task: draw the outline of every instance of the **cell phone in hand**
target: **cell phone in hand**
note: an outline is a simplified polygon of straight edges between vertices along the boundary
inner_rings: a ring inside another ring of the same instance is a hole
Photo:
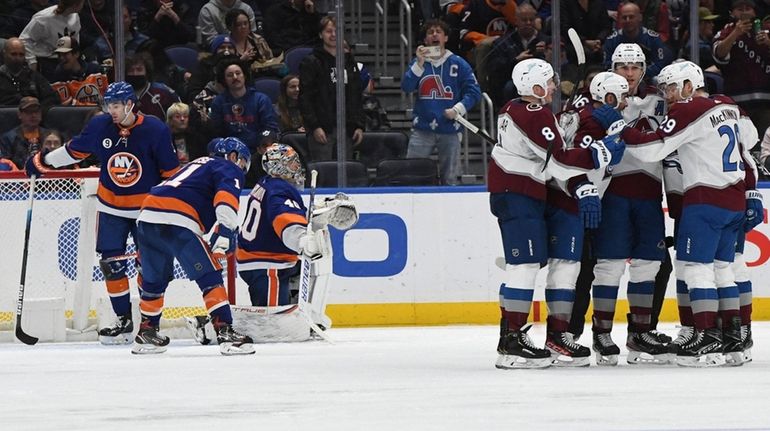
[[[425,53],[426,57],[433,58],[435,59],[440,57],[441,55],[441,47],[439,46],[429,46],[425,47]]]

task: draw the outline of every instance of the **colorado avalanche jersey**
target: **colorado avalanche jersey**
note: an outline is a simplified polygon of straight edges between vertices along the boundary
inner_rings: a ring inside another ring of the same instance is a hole
[[[306,208],[298,191],[294,186],[282,179],[265,176],[258,182],[249,195],[245,216],[240,230],[236,255],[239,270],[249,270],[271,268],[281,269],[293,266],[298,259],[297,252],[287,247],[283,241],[283,233],[290,226],[307,226]]]
[[[665,159],[663,163],[663,174],[669,214],[672,218],[678,218],[681,214],[683,194],[684,194],[683,175],[678,153],[674,152]],[[759,139],[757,129],[744,110],[739,107],[740,117],[738,124],[739,136],[742,144],[741,149],[743,153],[743,161],[747,167],[745,180],[747,188],[753,189],[756,187],[757,175],[757,169],[753,159],[747,150],[753,147]],[[728,96],[717,94],[709,97],[722,103],[735,105],[735,102]]]
[[[98,201],[97,210],[122,217],[134,218],[138,216],[143,201],[152,187],[175,173],[180,167],[171,138],[171,132],[165,124],[156,118],[137,115],[135,123],[127,128],[120,127],[114,123],[110,115],[101,115],[93,118],[87,125],[81,134],[73,138],[66,146],[67,153],[75,161],[84,159],[93,153],[101,163],[99,183],[97,193]]]
[[[652,163],[640,160],[632,154],[625,154],[619,164],[614,166],[612,179],[606,192],[628,198],[645,199],[660,199],[662,195],[661,187],[662,167],[660,160]],[[628,104],[622,112],[624,119],[629,126],[641,131],[655,131],[665,115],[665,100],[657,94],[657,90],[654,86],[640,87],[638,96],[630,96],[626,99]]]
[[[683,206],[695,204],[707,204],[734,211],[741,211],[745,210],[746,168],[738,133],[740,116],[737,106],[704,97],[698,97],[673,104],[657,131],[648,133],[642,133],[635,129],[627,128],[622,135],[627,144],[626,153],[632,155],[641,160],[650,161],[662,160],[674,151],[678,152],[684,191]]]
[[[539,200],[546,200],[546,182],[552,178],[567,181],[571,178],[584,174],[594,169],[593,155],[590,150],[579,147],[570,148],[563,139],[563,132],[550,111],[542,106],[528,103],[520,99],[513,99],[503,108],[498,118],[498,143],[493,148],[488,169],[488,191],[493,192],[511,192],[526,195]],[[552,153],[546,167],[549,149]]]
[[[471,109],[477,104],[481,97],[480,87],[469,64],[460,57],[446,50],[445,55],[437,60],[425,60],[423,67],[418,66],[416,58],[412,61],[402,80],[402,90],[407,93],[417,91],[417,99],[414,104],[414,115],[413,124],[415,129],[444,134],[457,133],[461,127],[458,123],[445,117],[443,112],[447,109],[452,108],[458,103],[462,103],[461,114]]]
[[[151,189],[150,193],[144,201],[138,220],[143,222],[181,226],[201,235],[209,231],[217,220],[217,213],[232,211],[234,221],[238,211],[240,191],[244,181],[244,174],[241,168],[231,161],[220,158],[201,157],[187,164],[172,177]]]
[[[594,141],[604,139],[605,131],[601,126],[592,116],[593,107],[590,103],[577,111],[563,111],[558,117],[560,126],[564,129],[567,146],[571,148],[577,147],[586,148]],[[597,187],[600,197],[604,194],[611,177],[612,168],[608,168],[599,170],[591,170],[587,174],[574,177],[567,181],[552,178],[548,183],[549,188],[547,197],[548,203],[570,212],[577,213],[578,209],[577,202],[572,193],[576,186],[585,181],[589,181]],[[568,128],[575,131],[567,131]]]

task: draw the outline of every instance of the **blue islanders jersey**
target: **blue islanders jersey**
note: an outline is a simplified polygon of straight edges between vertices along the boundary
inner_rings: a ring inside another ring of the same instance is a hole
[[[296,225],[307,226],[306,208],[298,191],[294,186],[282,179],[265,176],[258,183],[249,195],[245,217],[240,230],[236,255],[239,270],[249,270],[271,268],[287,268],[293,266],[298,259],[297,252],[287,247],[282,240],[283,233],[288,227]]]
[[[233,228],[236,223],[241,188],[244,182],[244,174],[240,167],[231,161],[219,158],[201,157],[184,166],[180,171],[167,180],[152,188],[150,193],[144,201],[138,220],[149,223],[175,225],[187,228],[200,235],[209,231],[217,220],[217,213],[232,214]],[[218,206],[225,206],[221,210]]]
[[[143,201],[152,187],[174,174],[180,167],[171,138],[171,133],[166,124],[156,118],[138,115],[134,124],[127,128],[120,127],[114,123],[109,115],[100,115],[93,118],[87,125],[81,134],[73,138],[66,146],[66,150],[70,157],[76,160],[82,160],[92,154],[100,160],[101,168],[97,194],[99,211],[115,215],[134,219],[138,216]]]

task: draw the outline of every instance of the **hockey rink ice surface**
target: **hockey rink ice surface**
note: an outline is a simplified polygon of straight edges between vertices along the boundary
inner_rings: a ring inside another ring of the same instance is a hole
[[[628,366],[623,346],[619,366],[588,368],[502,371],[494,368],[498,328],[493,326],[468,326],[344,329],[329,330],[336,344],[315,341],[292,344],[257,345],[256,355],[223,358],[216,347],[195,345],[192,340],[173,340],[166,354],[139,356],[131,354],[127,346],[104,347],[94,342],[28,345],[0,344],[0,383],[4,397],[0,405],[0,430],[312,430],[592,430],[770,430],[770,322],[754,322],[754,362],[735,368],[687,369],[674,366]],[[544,341],[545,328],[541,323],[529,331],[538,345]],[[617,323],[613,336],[618,345],[625,341],[624,325]],[[660,329],[672,336],[677,332],[673,324],[662,324]]]

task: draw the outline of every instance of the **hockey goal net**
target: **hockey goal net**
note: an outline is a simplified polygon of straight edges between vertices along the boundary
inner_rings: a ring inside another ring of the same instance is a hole
[[[70,171],[58,171],[35,181],[34,203],[30,235],[25,290],[24,319],[29,305],[34,308],[35,302],[55,300],[63,304],[66,340],[96,339],[96,328],[110,323],[114,317],[106,292],[103,275],[98,264],[99,257],[95,251],[96,213],[95,207],[98,170],[83,169]],[[0,326],[0,341],[11,341],[20,281],[30,181],[22,172],[2,172],[0,176],[0,243],[3,249],[0,261]],[[205,314],[199,289],[185,277],[181,267],[176,264],[174,278],[167,291],[161,328],[183,328],[183,317]],[[132,304],[136,310],[138,303],[135,261],[127,260],[128,274],[131,281]],[[133,239],[129,237],[128,254],[135,251]]]

